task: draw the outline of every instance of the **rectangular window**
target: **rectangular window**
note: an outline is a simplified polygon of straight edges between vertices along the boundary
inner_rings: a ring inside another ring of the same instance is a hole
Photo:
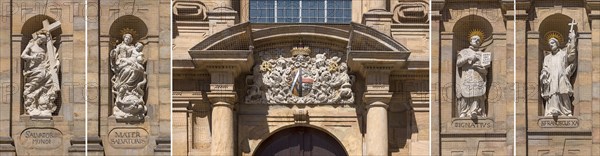
[[[351,20],[351,0],[250,0],[250,21],[256,23],[349,23]]]

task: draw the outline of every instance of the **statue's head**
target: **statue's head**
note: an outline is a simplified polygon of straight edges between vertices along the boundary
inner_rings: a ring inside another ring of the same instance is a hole
[[[35,39],[34,39],[37,44],[40,45],[45,44],[48,40],[48,35],[46,31],[40,31],[35,34]]]
[[[130,44],[131,43],[133,39],[131,34],[124,34],[123,37],[123,42],[126,44]]]
[[[470,46],[475,47],[479,47],[481,43],[481,38],[479,36],[475,35],[476,36],[471,36],[470,39]]]
[[[554,51],[558,50],[559,43],[558,39],[554,38],[550,38],[548,41],[549,43],[547,44],[549,44],[552,51]]]

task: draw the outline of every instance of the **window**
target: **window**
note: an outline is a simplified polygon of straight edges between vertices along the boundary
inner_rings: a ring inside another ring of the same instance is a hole
[[[250,21],[256,23],[349,23],[351,20],[351,0],[250,0]]]

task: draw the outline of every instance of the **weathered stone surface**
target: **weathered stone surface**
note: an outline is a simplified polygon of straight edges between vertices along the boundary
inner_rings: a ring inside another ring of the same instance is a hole
[[[129,149],[133,149],[144,148],[149,142],[148,135],[149,135],[147,131],[141,128],[115,128],[109,133],[108,137],[110,145],[115,148]]]
[[[49,128],[31,128],[24,130],[21,134],[19,140],[21,144],[27,148],[34,149],[54,149],[58,148],[62,146],[63,138],[63,134],[59,131],[57,129]]]
[[[428,5],[426,1],[408,2],[390,0],[382,1],[359,0],[350,2],[353,24],[267,24],[247,23],[252,1],[240,1],[233,4],[234,11],[227,10],[230,1],[208,0],[198,3],[175,0],[174,20],[173,57],[173,110],[174,122],[173,153],[179,155],[255,155],[279,132],[299,128],[317,129],[326,133],[337,140],[337,144],[343,146],[347,155],[427,155],[429,147],[429,99],[428,88],[429,44],[427,12]],[[296,73],[302,73],[303,88],[292,88]],[[312,54],[293,54],[290,49],[301,50],[311,49]],[[185,9],[199,11],[193,14],[180,14]],[[371,94],[365,100],[362,96],[368,90]],[[204,19],[202,12],[205,6],[208,11]],[[303,109],[307,114],[297,112]],[[185,4],[191,7],[181,7]],[[239,4],[239,9],[234,7]]]
[[[579,125],[579,120],[576,118],[556,118],[558,119],[550,118],[540,118],[538,122],[539,127],[544,128],[577,128]]]

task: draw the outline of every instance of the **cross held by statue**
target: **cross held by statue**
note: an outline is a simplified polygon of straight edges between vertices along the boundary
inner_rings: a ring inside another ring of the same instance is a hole
[[[59,28],[61,25],[60,21],[57,21],[51,24],[50,24],[48,20],[47,19],[42,22],[43,26],[43,28],[38,31],[45,31],[49,33],[52,31],[53,31]],[[35,37],[35,32],[34,34],[31,35]]]
[[[570,25],[570,32],[573,32],[574,30],[574,26],[577,25],[577,24],[574,19],[573,19],[571,23],[567,24]]]

